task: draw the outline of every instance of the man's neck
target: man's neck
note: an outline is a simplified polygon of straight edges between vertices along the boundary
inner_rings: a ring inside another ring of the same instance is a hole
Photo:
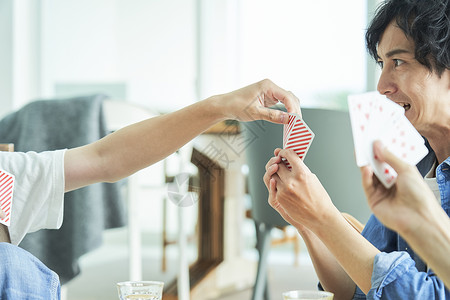
[[[427,128],[423,128],[419,131],[423,136],[427,138],[428,141],[436,156],[438,163],[439,164],[446,160],[450,155],[450,143],[449,139],[450,135],[450,117],[448,118],[440,118],[440,120],[447,119],[447,122],[434,123],[431,127],[431,125]]]
[[[446,136],[448,137],[441,137],[443,138],[437,140],[435,139],[428,139],[428,141],[431,147],[435,153],[438,163],[439,164],[446,160],[450,155],[450,143],[448,139],[450,135],[450,134]]]

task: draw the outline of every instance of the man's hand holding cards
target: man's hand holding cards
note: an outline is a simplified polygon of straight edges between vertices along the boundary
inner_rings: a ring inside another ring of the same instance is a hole
[[[353,136],[357,166],[361,167],[370,164],[375,174],[383,185],[388,189],[394,184],[398,174],[387,163],[381,163],[375,159],[373,151],[373,142],[379,140],[393,153],[399,158],[411,165],[416,165],[428,152],[423,139],[404,114],[404,109],[377,92],[371,92],[357,95],[349,95],[348,100],[349,110]]]
[[[314,138],[314,134],[307,125],[300,117],[299,115],[290,112],[289,117],[289,123],[284,125],[283,138],[283,149],[291,149],[303,160]],[[288,161],[283,158],[283,161],[290,170],[292,168]]]

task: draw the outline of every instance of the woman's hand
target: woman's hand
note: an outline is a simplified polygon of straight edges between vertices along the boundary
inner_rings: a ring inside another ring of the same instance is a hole
[[[233,119],[243,121],[266,120],[275,123],[288,123],[288,113],[275,109],[268,108],[280,102],[284,104],[289,113],[294,113],[301,114],[299,103],[299,99],[292,93],[281,88],[268,79],[266,79],[256,83],[226,94],[217,96],[216,99],[221,99],[219,104],[225,107],[217,110],[224,113],[226,119]]]

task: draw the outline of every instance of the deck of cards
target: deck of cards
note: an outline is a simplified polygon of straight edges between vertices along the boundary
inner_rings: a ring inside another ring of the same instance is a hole
[[[290,149],[294,150],[297,155],[303,160],[314,138],[314,134],[304,121],[296,114],[290,113],[289,116],[289,123],[284,125],[283,138],[283,149]],[[288,161],[283,158],[285,165],[290,169],[292,168]]]
[[[393,168],[385,163],[381,163],[375,159],[373,151],[373,142],[379,140],[386,146],[388,150],[407,163],[411,165],[416,165],[428,152],[425,141],[405,116],[403,108],[377,92],[371,92],[357,95],[350,95],[348,98],[349,111],[352,129],[357,166],[362,166],[371,165],[375,175],[386,188],[390,188],[396,182],[397,174]]]
[[[10,174],[5,171],[0,169],[0,207],[6,215],[3,219],[0,219],[0,223],[10,227],[10,223],[11,217],[10,219],[11,212],[13,195],[14,185],[14,175]]]

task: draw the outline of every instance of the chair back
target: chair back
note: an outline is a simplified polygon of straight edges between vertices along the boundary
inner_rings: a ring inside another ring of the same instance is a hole
[[[313,173],[315,173],[330,196],[334,204],[341,212],[345,212],[351,215],[364,224],[368,221],[371,213],[362,186],[361,174],[359,168],[356,164],[351,126],[348,112],[325,109],[313,108],[305,108],[301,110],[303,118],[315,135],[315,137],[305,158],[305,163]]]
[[[371,213],[366,201],[364,192],[362,188],[360,171],[355,162],[353,140],[348,112],[316,108],[302,108],[302,114],[303,118],[315,135],[315,137],[305,158],[305,163],[313,173],[315,173],[330,196],[334,204],[339,210],[350,214],[363,223],[366,223]],[[246,153],[249,170],[249,190],[252,200],[252,216],[254,220],[275,226],[282,226],[286,224],[282,217],[267,203],[268,193],[263,181],[266,163],[273,155],[273,149],[282,147],[283,125],[271,123],[266,121],[254,121],[243,124],[243,133],[247,144]]]

